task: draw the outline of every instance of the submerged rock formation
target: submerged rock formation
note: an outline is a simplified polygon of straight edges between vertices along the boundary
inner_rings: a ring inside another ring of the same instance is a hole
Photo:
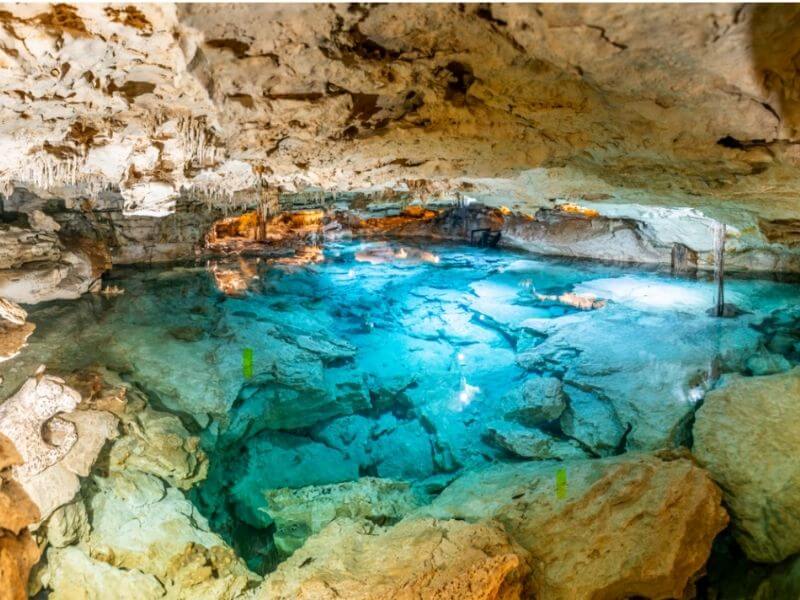
[[[725,499],[731,513],[736,539],[750,558],[760,562],[778,562],[800,551],[800,497],[797,483],[800,479],[800,468],[795,457],[800,450],[800,402],[800,369],[795,369],[787,373],[762,377],[733,378],[708,394],[697,414],[693,430],[694,440],[693,453],[724,491]]]
[[[728,518],[721,504],[721,493],[706,473],[685,458],[630,455],[613,459],[574,461],[565,464],[545,462],[500,465],[468,473],[457,479],[428,507],[417,512],[440,519],[457,518],[473,522],[495,518],[510,536],[530,553],[532,594],[538,598],[573,600],[584,598],[657,597],[683,597],[708,558],[713,539],[727,524]]]

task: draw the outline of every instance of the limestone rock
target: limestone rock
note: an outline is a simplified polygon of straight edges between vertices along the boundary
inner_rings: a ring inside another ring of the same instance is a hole
[[[395,523],[417,506],[418,502],[407,483],[383,479],[365,477],[352,482],[318,486],[310,486],[298,489],[284,488],[266,491],[265,496],[267,501],[264,510],[275,523],[276,529],[274,537],[277,546],[284,554],[290,554],[302,546],[307,538],[317,533],[330,522],[337,518],[366,519],[379,525],[386,525]]]
[[[403,480],[408,479],[423,479],[434,472],[432,440],[418,420],[412,420],[401,423],[390,432],[383,435],[375,445],[374,455],[377,465],[377,472],[380,477]]]
[[[61,227],[54,219],[40,210],[34,209],[27,213],[28,224],[35,231],[40,231],[50,233],[55,233],[59,231]]]
[[[100,489],[90,500],[91,532],[86,542],[90,556],[99,557],[115,567],[125,569],[135,569],[154,576],[167,588],[175,587],[177,597],[198,597],[204,589],[226,590],[224,594],[215,597],[231,598],[245,589],[254,577],[220,537],[210,531],[205,520],[178,489],[166,486],[155,476],[135,471],[128,471],[123,473],[111,473],[107,479],[94,479]]]
[[[655,598],[680,598],[707,560],[714,537],[727,524],[727,516],[721,505],[721,493],[705,472],[685,458],[666,460],[654,456],[630,454],[620,458],[571,461],[566,463],[540,462],[499,465],[468,473],[457,479],[430,505],[415,513],[441,519],[454,518],[478,521],[491,518],[499,521],[511,537],[530,553],[533,569],[531,580],[533,597],[570,600],[639,596]]]
[[[164,588],[154,576],[145,574],[137,570],[120,569],[99,560],[93,559],[78,547],[71,546],[63,548],[52,548],[48,550],[46,571],[42,576],[42,582],[50,590],[48,598],[56,600],[155,600],[164,596]]]
[[[509,397],[504,399],[504,403],[508,408],[505,417],[528,426],[534,426],[558,419],[566,405],[561,383],[558,379],[551,377],[533,377],[526,380],[519,390],[512,392]]]
[[[296,429],[309,426],[332,417],[352,414],[370,407],[370,400],[362,378],[357,371],[349,369],[329,369],[315,368],[311,361],[306,373],[294,373],[280,370],[258,374],[242,386],[234,407],[235,419],[253,422],[261,428],[274,429]]]
[[[28,596],[28,581],[31,569],[39,561],[40,551],[36,543],[27,530],[18,535],[14,535],[0,529],[0,600],[26,600]]]
[[[272,519],[262,510],[264,493],[270,489],[298,487],[336,483],[359,479],[358,463],[337,450],[303,437],[277,432],[264,432],[247,441],[247,452],[241,464],[230,464],[228,470],[233,475],[230,492],[236,501],[237,516],[254,526],[265,527],[270,525]]]
[[[554,459],[565,460],[576,458],[582,458],[587,455],[574,440],[561,440],[554,437],[537,428],[529,428],[504,421],[495,421],[488,426],[487,430],[490,441],[496,445],[520,457],[529,459],[546,460]]]
[[[97,411],[74,411],[81,399],[77,392],[65,385],[64,380],[48,375],[41,375],[27,380],[17,393],[0,405],[0,432],[13,442],[22,460],[21,464],[12,467],[13,476],[39,510],[41,519],[45,519],[58,507],[72,500],[80,488],[79,476],[86,476],[107,439],[116,436],[116,418],[108,413]]]
[[[527,597],[524,582],[529,569],[526,553],[492,523],[471,524],[458,521],[439,521],[428,519],[406,520],[391,528],[382,528],[368,522],[337,519],[307,541],[303,548],[279,566],[251,596],[251,600],[332,600],[336,598],[363,600],[428,598],[438,600],[520,600]]]
[[[205,478],[209,466],[204,452],[199,446],[199,438],[191,435],[176,416],[147,407],[132,416],[123,426],[125,434],[112,446],[110,454],[110,467],[116,470],[134,469],[158,476],[181,489],[188,489]]]
[[[3,298],[0,298],[0,319],[14,325],[22,325],[26,322],[27,316],[27,312],[22,307],[15,303]]]
[[[729,379],[726,385],[710,392],[695,418],[693,453],[724,491],[725,500],[731,512],[736,538],[750,559],[762,562],[777,562],[800,551],[800,467],[796,460],[800,445],[800,368],[786,373],[760,377]]]
[[[565,391],[568,397],[568,406],[560,418],[561,429],[568,436],[577,440],[596,453],[601,456],[607,456],[614,453],[621,444],[625,432],[610,402],[597,396],[597,394],[571,386],[565,386]]]
[[[89,519],[83,499],[79,496],[76,500],[60,507],[48,518],[46,525],[47,541],[49,545],[55,548],[63,548],[84,539],[88,536],[90,529]]]
[[[791,363],[782,355],[762,351],[751,356],[746,360],[745,365],[747,369],[752,375],[757,376],[769,375],[789,371],[792,367]]]

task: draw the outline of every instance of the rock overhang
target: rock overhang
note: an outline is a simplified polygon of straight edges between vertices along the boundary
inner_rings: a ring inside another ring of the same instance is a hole
[[[310,190],[452,194],[466,190],[486,202],[532,210],[555,199],[692,208],[741,228],[794,216],[797,179],[796,103],[793,99],[796,8],[729,5],[313,5],[10,5],[3,9],[3,76],[0,179],[84,196],[109,185],[122,191],[128,213],[168,214],[182,189],[203,192],[220,205],[242,196],[252,199],[268,188],[291,194]]]

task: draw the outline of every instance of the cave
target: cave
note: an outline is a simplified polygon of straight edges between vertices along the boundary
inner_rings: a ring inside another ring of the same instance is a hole
[[[235,3],[17,4],[0,10],[0,600],[161,599],[246,600],[797,600],[800,592],[800,128],[800,6],[791,4],[328,4]]]

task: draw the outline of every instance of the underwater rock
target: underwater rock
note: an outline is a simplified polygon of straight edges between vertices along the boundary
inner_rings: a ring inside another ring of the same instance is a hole
[[[517,364],[531,372],[559,375],[565,383],[581,389],[591,389],[609,401],[621,425],[630,429],[625,444],[627,450],[652,450],[685,444],[695,404],[700,397],[715,364],[723,364],[726,370],[734,371],[743,369],[744,358],[756,350],[759,344],[759,333],[734,320],[720,320],[714,336],[708,335],[708,321],[705,315],[660,310],[656,308],[634,319],[630,307],[614,303],[599,311],[574,313],[557,319],[531,319],[522,325],[547,336],[542,342],[517,354]],[[598,343],[598,330],[603,332],[602,343]],[[656,342],[664,339],[672,340],[669,344]]]
[[[487,430],[489,440],[497,446],[523,458],[542,460],[556,459],[561,460],[566,460],[585,457],[587,455],[574,440],[560,440],[536,428],[529,428],[504,421],[495,421],[488,426]]]
[[[380,526],[394,524],[420,504],[407,483],[393,480],[364,477],[356,481],[322,486],[310,486],[298,489],[287,488],[268,490],[265,494],[267,502],[263,509],[275,523],[276,529],[274,539],[279,550],[288,555],[300,548],[307,538],[317,533],[330,522],[338,518],[365,519]]]
[[[791,363],[783,356],[765,351],[761,351],[749,357],[745,362],[745,368],[754,376],[761,376],[774,374],[789,371],[792,367]]]
[[[44,571],[40,576],[42,584],[49,589],[48,599],[55,600],[101,599],[106,600],[155,600],[165,595],[164,588],[154,576],[134,569],[120,569],[100,560],[93,559],[78,547],[70,546],[63,548],[50,548],[47,552],[47,564]]]
[[[471,523],[427,519],[405,520],[393,527],[383,528],[364,520],[337,519],[309,539],[303,547],[278,567],[248,599],[255,600],[331,600],[338,598],[353,600],[410,600],[420,598],[440,600],[519,600],[528,597],[525,593],[525,579],[530,570],[526,553],[493,523]]]
[[[566,407],[565,397],[563,393],[561,381],[552,377],[531,377],[524,382],[521,388],[513,391],[503,399],[503,404],[507,409],[505,418],[530,426],[534,426],[558,419]]]
[[[324,369],[319,362],[316,370],[312,361],[308,372],[288,373],[277,369],[271,372],[260,373],[243,385],[234,405],[231,437],[247,423],[251,432],[261,429],[284,430],[304,428],[329,418],[351,414],[371,407],[369,396],[361,374],[354,369]]]
[[[324,485],[359,479],[359,470],[357,462],[335,449],[303,437],[280,432],[265,431],[246,441],[246,455],[237,462],[227,465],[226,472],[231,479],[232,486],[228,491],[236,501],[236,514],[244,521],[256,527],[268,527],[272,519],[262,510],[264,494],[267,490],[282,488],[297,488],[313,485]]]
[[[359,415],[352,415],[334,419],[326,423],[314,427],[311,434],[312,438],[340,451],[346,457],[356,461],[360,468],[366,467],[374,462],[371,452],[373,443],[371,437],[376,424],[375,420]]]
[[[219,536],[209,530],[207,522],[177,488],[167,486],[155,476],[135,471],[121,473],[112,472],[107,478],[94,478],[98,490],[90,499],[91,532],[85,543],[89,555],[121,569],[135,569],[154,576],[168,589],[173,586],[180,591],[179,597],[201,597],[210,590],[217,590],[217,598],[231,598],[242,592],[254,577]]]
[[[474,522],[492,518],[502,523],[508,535],[530,553],[533,570],[531,577],[532,597],[562,600],[629,597],[680,598],[708,558],[714,537],[726,526],[728,518],[721,504],[722,494],[705,472],[686,459],[630,454],[616,458],[554,462],[535,462],[498,465],[466,473],[451,483],[431,505],[420,509],[406,519],[421,515],[442,519],[456,518]]]
[[[378,475],[383,478],[406,480],[414,480],[423,479],[434,473],[434,467],[432,451],[432,442],[430,437],[417,419],[401,423],[389,432],[379,437],[373,442],[373,455],[376,461]]]
[[[761,562],[777,562],[800,551],[800,466],[797,460],[800,448],[800,370],[796,368],[791,372],[761,377],[730,377],[725,385],[708,393],[702,406],[697,413],[693,431],[694,437],[693,453],[724,491],[725,501],[730,510],[736,539],[750,559]]]
[[[564,434],[578,441],[600,456],[607,456],[613,454],[621,444],[626,431],[620,423],[611,404],[593,393],[567,384],[564,388],[568,398],[567,408],[561,416],[559,421]]]
[[[199,445],[199,437],[191,435],[175,415],[146,407],[132,415],[123,422],[124,435],[112,446],[109,459],[111,469],[119,471],[134,469],[160,477],[176,487],[186,490],[206,477],[208,466],[207,457]]]
[[[58,508],[46,522],[47,543],[51,546],[57,548],[62,548],[73,544],[87,537],[90,530],[89,519],[83,499],[79,495],[77,499]]]

